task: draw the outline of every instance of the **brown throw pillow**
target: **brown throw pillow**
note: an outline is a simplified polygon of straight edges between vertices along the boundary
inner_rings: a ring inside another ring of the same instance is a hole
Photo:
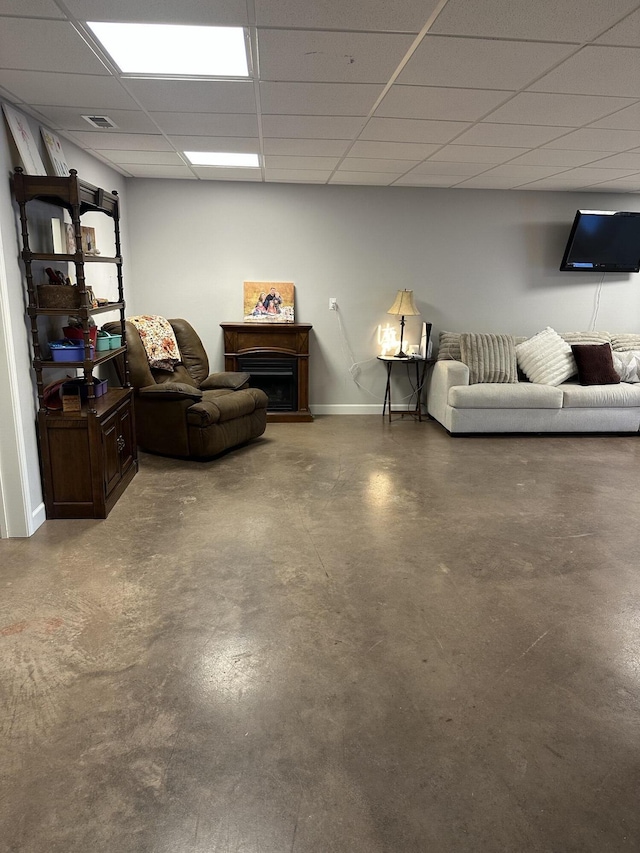
[[[579,345],[575,344],[571,346],[572,351],[578,370],[579,383],[584,386],[597,385],[620,384],[620,377],[613,365],[612,350],[608,343],[602,344],[585,344]]]

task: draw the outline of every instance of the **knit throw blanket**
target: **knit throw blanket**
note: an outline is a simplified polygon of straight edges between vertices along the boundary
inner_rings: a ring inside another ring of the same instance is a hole
[[[151,368],[173,372],[177,363],[181,362],[181,357],[174,331],[168,320],[160,316],[154,315],[141,315],[127,318],[136,328],[142,341]]]

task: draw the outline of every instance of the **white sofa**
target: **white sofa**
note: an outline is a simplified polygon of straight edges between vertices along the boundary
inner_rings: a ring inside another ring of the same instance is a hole
[[[618,385],[582,386],[573,380],[557,386],[535,384],[525,381],[514,384],[487,383],[470,385],[468,365],[451,359],[435,362],[427,384],[427,408],[429,415],[443,425],[452,435],[480,433],[540,433],[595,432],[636,433],[640,428],[640,385],[622,382]]]

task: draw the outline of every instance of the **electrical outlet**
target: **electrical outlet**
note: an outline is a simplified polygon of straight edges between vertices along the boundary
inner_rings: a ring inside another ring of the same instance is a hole
[[[333,297],[332,297],[330,298],[329,299],[329,310],[336,311],[337,309],[337,299]]]

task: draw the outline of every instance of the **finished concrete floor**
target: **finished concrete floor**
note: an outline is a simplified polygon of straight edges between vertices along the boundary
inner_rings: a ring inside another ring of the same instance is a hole
[[[206,465],[142,455],[140,472],[106,521],[48,521],[31,539],[0,541],[0,851],[10,853],[578,853],[640,850],[640,440],[632,437],[510,437],[451,439],[436,423],[364,417],[318,417],[313,424],[270,425],[264,438]]]

